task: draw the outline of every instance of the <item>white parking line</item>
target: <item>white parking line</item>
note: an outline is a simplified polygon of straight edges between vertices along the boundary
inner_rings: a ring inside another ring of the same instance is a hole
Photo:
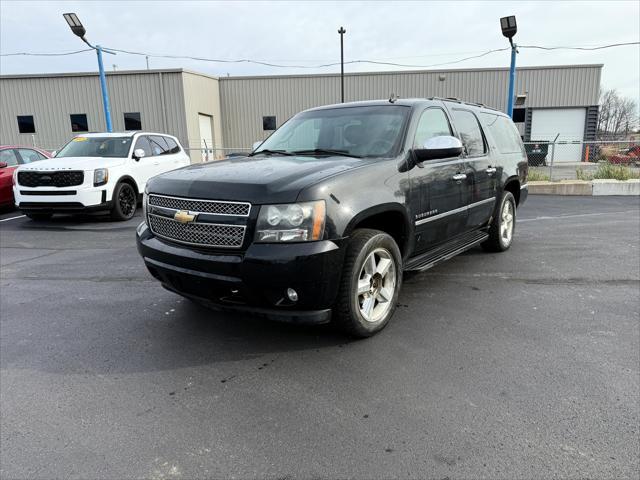
[[[19,215],[21,216],[12,217],[4,219],[1,219],[0,222],[4,222],[8,221],[25,217],[27,215]]]
[[[521,223],[523,222],[527,222],[543,220],[548,220],[569,218],[573,218],[595,216],[617,214],[638,213],[638,210],[629,210],[625,211],[603,212],[580,214],[573,214],[553,216],[543,216],[531,218],[518,219],[517,221]]]

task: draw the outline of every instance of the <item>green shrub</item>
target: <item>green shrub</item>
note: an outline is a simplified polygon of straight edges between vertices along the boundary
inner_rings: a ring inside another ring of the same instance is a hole
[[[621,165],[616,165],[608,163],[600,163],[596,171],[592,174],[591,174],[589,179],[614,179],[623,181],[635,178],[640,178],[640,174],[625,166]]]
[[[546,174],[539,170],[535,170],[531,169],[528,172],[528,181],[549,181],[550,177]]]

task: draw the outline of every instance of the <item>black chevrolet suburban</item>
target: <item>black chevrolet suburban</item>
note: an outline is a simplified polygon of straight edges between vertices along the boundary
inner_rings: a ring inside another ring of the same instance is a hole
[[[366,338],[385,327],[396,307],[404,271],[425,270],[478,244],[490,252],[507,251],[513,240],[517,207],[527,199],[527,156],[516,127],[507,115],[482,105],[441,98],[357,102],[310,109],[295,115],[248,155],[205,164],[198,164],[156,176],[148,182],[144,198],[144,221],[137,229],[137,247],[149,271],[164,287],[183,296],[219,309],[231,309],[299,323],[323,323],[332,321],[354,335]]]

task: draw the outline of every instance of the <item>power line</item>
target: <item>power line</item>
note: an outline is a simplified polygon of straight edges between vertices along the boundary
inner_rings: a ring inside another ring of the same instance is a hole
[[[640,42],[627,42],[623,43],[619,43],[600,46],[590,47],[581,47],[577,46],[575,47],[565,46],[547,47],[543,46],[527,45],[518,45],[518,48],[525,48],[547,50],[574,50],[591,51],[610,48],[622,46],[636,45],[640,44]]]
[[[64,56],[77,54],[94,50],[88,47],[88,49],[66,52],[55,52],[45,53],[25,52],[21,52],[5,54],[0,54],[0,56],[4,57],[15,56]]]
[[[220,59],[180,55],[158,54],[119,49],[108,48],[112,51],[125,54],[155,58],[177,59],[229,64],[247,63],[277,68],[288,68],[313,69],[330,67],[340,65],[340,62],[334,62],[314,65],[282,64],[250,59]],[[369,64],[391,66],[406,68],[429,68],[457,64],[470,60],[484,57],[493,53],[509,50],[510,46],[498,49],[489,50],[479,54],[452,61],[425,65],[399,63],[380,60],[374,60],[362,59],[348,61],[344,64]],[[518,48],[524,49],[557,50],[574,50],[591,51],[624,46],[639,45],[640,42],[626,42],[592,47],[568,46],[552,46],[518,45]],[[79,51],[66,52],[44,53],[23,52],[4,54],[0,54],[1,57],[18,56],[67,56],[91,51],[91,49],[84,49]]]

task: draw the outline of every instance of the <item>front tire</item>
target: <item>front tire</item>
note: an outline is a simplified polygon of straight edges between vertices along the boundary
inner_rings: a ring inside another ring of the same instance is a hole
[[[125,221],[131,219],[134,215],[137,209],[137,196],[133,187],[127,183],[118,183],[115,188],[112,196],[113,204],[111,212],[111,219],[119,221]]]
[[[362,338],[371,336],[383,329],[387,324],[394,312],[402,282],[402,259],[400,251],[394,239],[389,235],[381,231],[368,229],[358,229],[353,234],[348,245],[344,263],[339,294],[334,309],[334,322],[351,335]]]
[[[504,191],[496,213],[491,223],[489,230],[489,238],[481,244],[484,250],[491,252],[502,252],[509,249],[513,241],[513,237],[515,229],[516,217],[516,204],[515,199],[512,193],[508,191]]]

